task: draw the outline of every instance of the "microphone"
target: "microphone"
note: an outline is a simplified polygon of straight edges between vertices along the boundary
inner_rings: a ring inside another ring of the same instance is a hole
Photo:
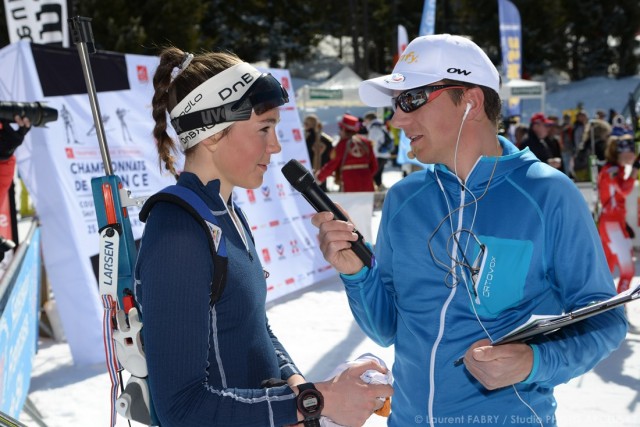
[[[412,151],[410,149],[407,153],[407,157],[412,160],[416,158],[416,154]]]
[[[292,159],[282,167],[282,173],[292,186],[303,195],[303,196],[317,212],[321,212],[326,211],[334,214],[335,219],[345,221],[349,220],[338,208],[334,203],[318,185],[310,172],[296,160]],[[366,266],[371,268],[374,263],[374,256],[370,249],[365,245],[363,236],[358,231],[354,229],[354,233],[358,234],[358,240],[352,243],[351,249]]]

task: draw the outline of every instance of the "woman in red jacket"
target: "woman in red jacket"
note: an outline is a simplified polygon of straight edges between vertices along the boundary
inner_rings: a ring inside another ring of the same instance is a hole
[[[635,272],[632,241],[633,237],[633,230],[626,224],[626,198],[632,192],[640,166],[639,160],[635,153],[634,141],[632,136],[628,134],[609,138],[605,155],[606,163],[598,175],[598,190],[601,207],[601,212],[598,223],[599,232],[609,267],[612,273],[617,265],[620,276],[617,289],[620,294],[628,289]],[[631,171],[627,176],[625,168],[631,164]]]

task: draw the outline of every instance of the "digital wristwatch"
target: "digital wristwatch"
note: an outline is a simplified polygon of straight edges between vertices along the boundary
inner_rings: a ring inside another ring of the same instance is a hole
[[[297,405],[298,411],[302,414],[304,418],[303,422],[305,427],[320,427],[320,418],[322,410],[324,406],[324,400],[322,395],[315,387],[312,383],[305,383],[297,386],[299,391],[297,398]]]

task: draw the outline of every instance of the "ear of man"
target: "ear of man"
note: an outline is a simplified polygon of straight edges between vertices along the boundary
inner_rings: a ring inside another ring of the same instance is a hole
[[[464,106],[465,104],[464,117],[466,119],[471,119],[475,117],[479,111],[483,107],[484,101],[484,95],[482,91],[479,87],[474,87],[466,90],[463,100]]]

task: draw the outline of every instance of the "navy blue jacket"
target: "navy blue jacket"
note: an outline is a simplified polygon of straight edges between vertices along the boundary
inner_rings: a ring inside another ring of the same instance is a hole
[[[286,379],[299,371],[269,327],[266,315],[266,284],[262,267],[248,229],[244,229],[247,245],[243,242],[219,192],[219,181],[215,180],[204,186],[196,175],[184,171],[177,183],[196,192],[217,217],[228,252],[228,268],[225,291],[213,308],[209,305],[213,267],[207,237],[195,219],[180,206],[167,202],[158,202],[151,211],[143,235],[136,267],[136,298],[142,310],[144,344],[148,366],[150,391],[161,427],[178,426],[279,426],[296,423],[295,393],[287,386],[265,389],[259,387],[262,381],[271,378]]]

